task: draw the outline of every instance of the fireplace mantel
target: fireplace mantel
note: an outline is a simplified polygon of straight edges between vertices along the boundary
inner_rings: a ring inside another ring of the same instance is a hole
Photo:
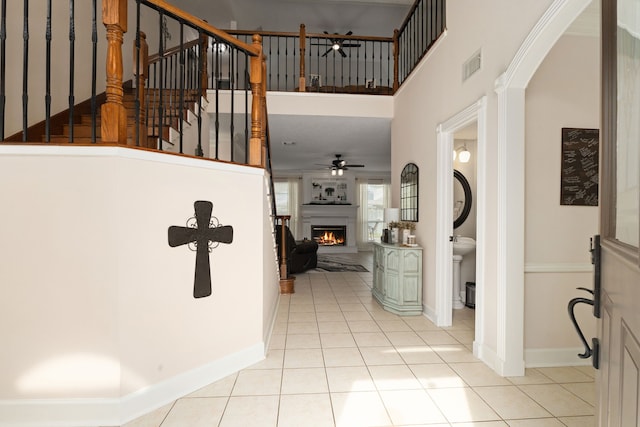
[[[356,236],[356,222],[358,206],[354,205],[330,204],[321,205],[317,204],[307,204],[302,205],[301,214],[303,226],[303,236],[309,239],[312,238],[311,225],[345,225],[347,228],[347,244],[344,246],[321,246],[318,251],[320,253],[357,253]]]

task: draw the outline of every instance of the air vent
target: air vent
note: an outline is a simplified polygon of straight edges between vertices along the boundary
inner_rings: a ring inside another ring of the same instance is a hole
[[[463,65],[463,82],[465,81],[474,74],[481,68],[481,51],[479,50],[473,54]]]

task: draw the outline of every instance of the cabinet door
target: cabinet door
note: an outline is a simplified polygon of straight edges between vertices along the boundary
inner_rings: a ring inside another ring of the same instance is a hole
[[[388,300],[397,303],[401,303],[402,299],[401,289],[400,266],[400,254],[398,249],[387,249],[384,259],[385,259],[385,275],[386,295]]]
[[[378,294],[383,296],[385,295],[384,276],[384,248],[376,245],[374,245],[374,253],[373,266],[374,270],[373,275],[373,283],[374,289]]]
[[[421,264],[422,260],[420,251],[414,250],[405,250],[403,254],[402,265],[402,300],[403,304],[407,304],[414,305],[422,303],[421,268]]]

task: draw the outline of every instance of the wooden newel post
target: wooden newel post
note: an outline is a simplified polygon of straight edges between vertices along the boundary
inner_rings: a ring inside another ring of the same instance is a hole
[[[306,58],[305,54],[306,48],[306,28],[304,24],[300,24],[300,29],[299,43],[300,49],[300,66],[299,89],[300,92],[306,92],[306,75],[305,64]]]
[[[139,37],[140,41],[140,45],[139,52],[134,40],[133,55],[134,62],[139,60],[137,68],[135,63],[134,66],[134,76],[136,76],[136,88],[138,92],[139,108],[139,134],[140,146],[151,148],[155,148],[155,145],[150,146],[148,141],[147,134],[146,112],[145,108],[146,104],[146,86],[148,66],[148,46],[145,33],[140,31]],[[136,142],[132,140],[132,145]]]
[[[295,277],[289,277],[288,273],[287,254],[288,251],[287,246],[287,235],[286,231],[290,217],[289,215],[276,216],[276,223],[280,222],[280,290],[281,294],[287,294],[294,293],[294,285]]]
[[[127,136],[127,114],[123,102],[123,58],[122,53],[123,35],[127,30],[127,0],[104,0],[102,7],[103,24],[106,28],[107,49],[106,60],[106,101],[101,108],[101,138],[102,142],[122,144],[126,144]]]
[[[264,80],[262,74],[262,37],[256,33],[253,37],[253,46],[258,54],[257,56],[252,56],[250,60],[250,81],[252,93],[251,130],[251,134],[249,144],[249,164],[251,165],[264,167],[262,151],[262,142],[263,104],[261,99],[263,91],[262,86]]]
[[[393,45],[394,53],[393,51],[394,63],[394,69],[393,88],[394,94],[398,90],[399,86],[399,30],[395,28],[393,38]]]

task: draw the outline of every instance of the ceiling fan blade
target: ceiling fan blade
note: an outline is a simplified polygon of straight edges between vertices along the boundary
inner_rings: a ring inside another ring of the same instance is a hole
[[[345,35],[349,36],[353,34],[354,33],[350,30],[351,31],[348,31]]]
[[[328,54],[334,50],[331,46],[323,55],[320,56],[324,57],[328,55]]]
[[[343,45],[342,43],[342,47],[361,47],[361,44],[348,43],[344,43]]]
[[[365,165],[357,164],[348,164],[348,167],[354,168],[355,167],[365,167]]]
[[[342,56],[343,58],[348,56],[346,54],[343,50],[341,46],[338,50],[338,51]]]

